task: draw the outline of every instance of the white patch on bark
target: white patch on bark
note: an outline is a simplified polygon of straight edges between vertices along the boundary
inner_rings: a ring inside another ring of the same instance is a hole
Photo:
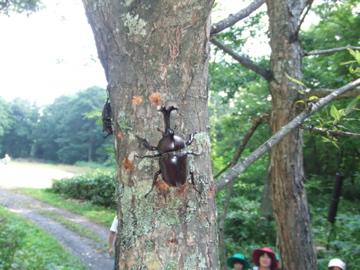
[[[131,35],[136,35],[145,36],[146,34],[145,25],[146,27],[147,22],[141,18],[140,18],[138,14],[132,15],[130,13],[126,13],[125,17],[124,18],[124,25],[128,28],[130,36]]]
[[[130,6],[134,0],[125,0],[125,4],[126,6]]]
[[[209,136],[207,132],[198,132],[200,133],[196,133],[194,137],[197,149],[197,152],[201,153],[205,152],[207,151],[205,150],[210,148],[210,140]]]
[[[137,152],[133,151],[129,154],[128,158],[130,161],[134,161],[134,160],[136,153]]]

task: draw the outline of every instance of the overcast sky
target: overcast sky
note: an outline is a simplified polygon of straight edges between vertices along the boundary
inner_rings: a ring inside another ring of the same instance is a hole
[[[85,15],[81,0],[43,0],[45,8],[28,16],[21,14],[13,14],[9,17],[0,15],[0,96],[8,100],[18,97],[24,98],[36,102],[39,106],[51,103],[56,97],[73,93],[95,85],[105,88],[106,82],[103,69],[98,59],[93,35]],[[226,16],[231,12],[235,12],[244,7],[244,1],[220,0],[223,6],[222,10],[227,9],[219,16],[219,12],[212,17],[214,21]]]
[[[0,16],[0,95],[8,100],[18,97],[26,98],[40,105],[51,103],[55,97],[76,92],[94,85],[105,87],[106,83],[104,72],[97,56],[94,40],[90,27],[87,21],[81,1],[73,0],[63,0],[59,1],[44,0],[45,8],[29,16],[13,14],[9,17]]]

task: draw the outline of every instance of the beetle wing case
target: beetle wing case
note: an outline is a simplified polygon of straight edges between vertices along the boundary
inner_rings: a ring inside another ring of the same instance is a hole
[[[172,152],[168,152],[170,153],[165,153],[160,157],[159,162],[161,173],[163,180],[171,186],[180,186],[185,184],[187,177],[188,173],[187,166],[187,153]]]

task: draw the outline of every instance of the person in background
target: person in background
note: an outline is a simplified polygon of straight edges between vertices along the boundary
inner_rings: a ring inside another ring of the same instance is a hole
[[[4,158],[0,159],[0,165],[1,163],[5,165],[9,163],[11,160],[10,156],[7,154],[5,154]]]
[[[245,270],[249,269],[249,264],[245,257],[242,253],[235,253],[235,254],[227,259],[227,264],[231,269],[238,270]]]
[[[331,259],[328,264],[328,269],[331,270],[346,270],[346,266],[345,261],[344,263],[341,259],[337,258],[333,258],[335,259]]]
[[[112,224],[109,231],[108,244],[108,252],[111,257],[113,253],[113,248],[116,237],[118,225],[118,219],[116,215],[113,220]]]
[[[255,269],[262,270],[275,270],[279,269],[279,266],[278,261],[274,252],[271,248],[267,247],[262,247],[264,248],[259,248],[254,250],[252,255],[253,263],[258,267]]]

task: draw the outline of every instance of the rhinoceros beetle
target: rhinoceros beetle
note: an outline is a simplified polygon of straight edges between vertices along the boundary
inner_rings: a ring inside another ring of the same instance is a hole
[[[107,134],[103,137],[105,138],[112,134],[113,134],[112,122],[111,117],[112,112],[110,102],[108,97],[102,111],[102,115],[103,131]]]
[[[193,143],[195,133],[190,134],[186,141],[181,137],[175,134],[173,129],[170,126],[170,116],[171,112],[178,109],[173,106],[167,107],[162,106],[159,111],[163,113],[165,125],[165,130],[164,132],[158,129],[162,133],[162,137],[159,141],[157,146],[152,146],[146,139],[136,136],[140,143],[148,150],[158,152],[153,155],[136,156],[139,158],[152,158],[159,157],[159,165],[160,169],[154,174],[152,186],[149,192],[144,196],[146,197],[151,193],[156,183],[158,176],[161,175],[164,182],[173,187],[178,187],[185,184],[187,179],[188,173],[190,174],[191,180],[195,190],[198,191],[195,186],[194,177],[193,172],[188,170],[187,157],[190,155],[198,156],[199,154],[185,150],[186,147]]]

